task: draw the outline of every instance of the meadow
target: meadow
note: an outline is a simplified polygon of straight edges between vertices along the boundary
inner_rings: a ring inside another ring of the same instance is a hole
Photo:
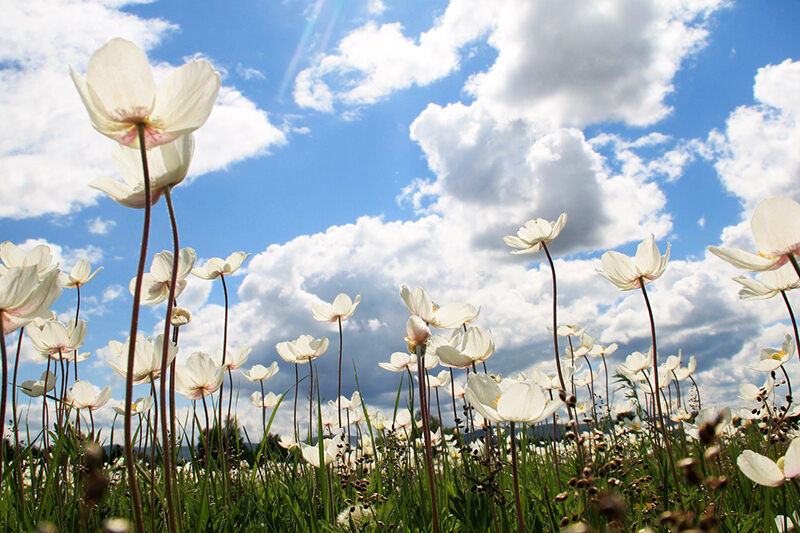
[[[313,318],[338,325],[339,339],[303,335],[277,344],[276,352],[296,375],[293,388],[271,393],[265,388],[279,366],[246,365],[250,349],[229,345],[227,278],[241,268],[249,254],[238,252],[197,265],[194,249],[180,247],[171,189],[185,177],[195,148],[191,132],[203,125],[217,96],[221,78],[206,60],[194,60],[175,70],[157,88],[144,53],[129,41],[114,39],[95,52],[84,75],[71,73],[95,129],[118,142],[112,155],[125,182],[104,178],[92,183],[122,206],[142,210],[143,219],[137,275],[130,283],[133,305],[127,342],[110,341],[111,367],[126,380],[125,397],[109,430],[95,428],[94,411],[107,408],[112,389],[91,383],[81,350],[88,324],[80,315],[80,289],[98,273],[83,259],[69,272],[61,272],[46,245],[24,251],[8,241],[0,245],[0,345],[2,352],[1,420],[11,422],[0,451],[0,523],[5,531],[745,531],[789,531],[800,527],[800,414],[785,365],[800,364],[798,327],[786,292],[800,286],[800,204],[788,198],[766,198],[756,207],[750,224],[758,252],[710,247],[712,254],[760,277],[738,276],[742,300],[780,297],[787,310],[787,332],[782,344],[753,354],[752,368],[764,374],[764,384],[740,384],[739,397],[747,408],[707,406],[693,375],[698,365],[692,356],[659,354],[658,328],[646,290],[668,268],[670,248],[661,251],[652,236],[640,243],[633,258],[612,250],[603,254],[599,274],[622,291],[641,292],[641,312],[649,317],[650,346],[646,351],[620,355],[616,345],[600,345],[583,327],[559,322],[557,270],[548,248],[569,220],[565,212],[557,220],[531,219],[504,240],[512,252],[548,262],[552,281],[551,370],[504,376],[491,373],[495,344],[491,332],[476,325],[481,311],[468,303],[436,304],[423,287],[399,287],[399,296],[410,312],[405,327],[407,349],[382,361],[387,387],[396,390],[393,408],[378,412],[358,390],[342,391],[343,323],[359,311],[360,298],[341,293],[331,302],[312,305]],[[190,274],[223,286],[226,321],[217,353],[194,352],[179,366],[180,328],[193,319],[177,302]],[[249,398],[263,414],[258,434],[247,433],[232,414],[235,372],[260,386]],[[170,216],[174,250],[148,255],[151,208],[163,198]],[[338,397],[324,398],[314,371],[316,358],[338,349]],[[165,305],[163,334],[148,339],[138,330],[141,306]],[[17,381],[23,343],[30,343],[46,368],[39,380]],[[78,293],[74,318],[62,323],[49,309],[69,289]],[[282,436],[270,432],[278,410],[292,413],[294,433]],[[183,421],[176,415],[178,395],[191,402],[191,416]],[[26,397],[41,398],[41,411],[19,409]]]

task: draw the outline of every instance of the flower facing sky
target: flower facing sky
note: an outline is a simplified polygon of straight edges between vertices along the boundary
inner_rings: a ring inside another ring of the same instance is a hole
[[[410,314],[418,317],[426,323],[440,329],[453,329],[472,322],[477,319],[480,310],[469,304],[457,303],[449,304],[439,307],[435,305],[430,297],[424,289],[420,287],[410,289],[404,285],[400,288],[400,295],[407,307]]]
[[[89,60],[85,78],[70,68],[73,81],[89,114],[92,124],[97,131],[124,145],[138,147],[137,124],[145,124],[145,143],[148,149],[170,142],[197,129],[205,123],[212,109],[220,87],[221,77],[206,60],[193,60],[173,70],[157,88],[147,57],[136,44],[116,37],[97,50]]]
[[[335,322],[340,319],[343,321],[352,316],[361,300],[360,295],[357,295],[353,300],[346,294],[343,293],[336,296],[332,304],[324,302],[314,302],[311,307],[314,319],[323,322]]]
[[[298,364],[306,363],[319,356],[327,350],[329,342],[325,336],[319,339],[315,339],[310,335],[301,335],[296,340],[280,342],[275,346],[278,353],[284,361]]]
[[[638,288],[656,279],[662,275],[669,260],[670,244],[662,256],[655,244],[654,234],[639,244],[634,259],[615,251],[609,251],[603,254],[601,258],[602,270],[598,269],[598,273],[613,283],[622,290],[630,290]]]
[[[465,392],[466,398],[475,409],[486,419],[496,422],[506,421],[510,422],[533,423],[546,419],[562,405],[561,399],[549,400],[543,390],[536,384],[516,381],[512,382],[504,389],[489,376],[482,374],[469,374]]]
[[[92,273],[90,263],[84,259],[80,259],[73,267],[69,274],[62,272],[59,277],[60,284],[65,288],[77,288],[82,286],[92,280],[103,267],[99,267]]]
[[[192,274],[203,279],[212,280],[222,276],[230,275],[234,273],[241,267],[243,263],[250,255],[243,252],[233,252],[224,260],[216,257],[209,259],[202,267],[196,267],[192,270]]]
[[[143,274],[142,281],[142,290],[141,301],[142,305],[156,305],[165,301],[169,295],[169,287],[172,277],[173,253],[169,251],[163,251],[155,254],[148,273]],[[176,299],[187,285],[187,278],[193,267],[196,257],[194,249],[186,247],[180,250],[179,254],[175,293]],[[136,279],[134,276],[129,283],[129,291],[134,294]]]
[[[537,252],[544,246],[553,241],[561,232],[567,220],[567,213],[561,213],[557,220],[552,222],[541,218],[527,221],[517,232],[517,236],[508,236],[504,237],[504,241],[507,245],[517,249],[512,251],[511,254],[529,254]]]
[[[707,249],[714,254],[737,267],[745,270],[754,271],[772,270],[780,267],[790,260],[794,255],[800,254],[800,203],[786,197],[774,197],[763,200],[756,206],[751,219],[751,230],[759,253],[754,254],[740,250],[711,246]]]

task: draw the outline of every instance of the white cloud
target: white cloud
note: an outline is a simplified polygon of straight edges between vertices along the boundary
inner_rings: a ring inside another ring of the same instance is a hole
[[[769,65],[759,69],[755,77],[754,94],[757,105],[738,107],[728,118],[724,135],[714,131],[709,137],[709,143],[717,152],[716,169],[724,186],[741,200],[744,208],[743,217],[748,218],[759,201],[770,196],[800,197],[800,153],[797,149],[800,143],[800,63],[788,59],[778,65]]]
[[[108,219],[102,219],[101,217],[97,217],[86,222],[90,233],[100,235],[105,235],[116,225],[115,221]]]
[[[5,66],[0,82],[0,113],[11,127],[0,132],[0,164],[4,170],[5,195],[15,201],[0,204],[0,217],[30,217],[47,213],[65,214],[95,202],[103,194],[87,187],[88,182],[101,176],[117,174],[110,157],[111,141],[94,132],[68,73],[69,65],[82,73],[91,54],[110,38],[119,36],[135,41],[146,50],[155,47],[175,26],[161,19],[142,19],[117,9],[124,2],[32,0],[7,6],[0,22],[0,60]],[[198,152],[192,170],[195,175],[223,168],[236,161],[264,153],[271,146],[285,142],[283,134],[269,123],[266,113],[233,88],[224,86],[208,124],[198,131]],[[54,183],[58,185],[59,194],[53,194]],[[164,71],[164,65],[159,65],[156,71]]]
[[[393,92],[414,85],[425,85],[442,78],[459,68],[462,47],[488,34],[488,44],[498,51],[495,62],[485,71],[472,76],[465,88],[499,121],[525,120],[542,128],[577,126],[609,120],[641,125],[653,123],[671,111],[663,100],[672,90],[672,78],[683,62],[705,44],[707,18],[723,4],[722,0],[690,1],[601,0],[589,6],[579,1],[511,0],[504,2],[485,2],[478,0],[453,0],[431,29],[416,38],[404,35],[401,24],[368,22],[343,38],[334,53],[316,58],[296,79],[295,100],[299,105],[330,112],[338,101],[345,105],[359,105],[377,102]]]

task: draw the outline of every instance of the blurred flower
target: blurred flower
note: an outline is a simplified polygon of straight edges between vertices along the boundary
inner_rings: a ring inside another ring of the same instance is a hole
[[[337,459],[344,451],[344,443],[340,433],[333,438],[327,439],[323,439],[322,444],[322,457],[324,465],[328,465]],[[300,446],[303,458],[312,465],[318,468],[321,466],[320,461],[320,453],[319,444],[313,445],[308,445],[300,442]]]
[[[748,383],[740,385],[739,389],[740,391],[739,398],[745,401],[752,402],[763,402],[770,396],[774,388],[775,383],[771,375],[768,376],[763,387],[759,387]]]
[[[504,237],[504,241],[507,245],[518,249],[511,252],[513,254],[527,254],[534,253],[540,250],[542,246],[550,243],[557,237],[562,230],[567,220],[567,213],[562,213],[555,222],[551,222],[541,218],[527,221],[524,226],[520,227],[516,236],[508,236]]]
[[[427,339],[430,337],[431,333],[426,323],[418,316],[412,316],[408,319],[406,327],[407,339],[410,344],[417,345],[424,345]]]
[[[188,324],[191,320],[191,313],[188,309],[176,306],[172,309],[170,321],[171,325],[175,327],[179,327]]]
[[[102,391],[97,387],[86,381],[76,381],[70,390],[67,400],[72,406],[78,409],[83,409],[87,408],[93,411],[105,405],[110,398],[111,394],[111,387],[107,386]]]
[[[20,267],[35,266],[38,274],[41,279],[46,274],[57,268],[57,264],[53,263],[53,259],[50,247],[44,244],[37,245],[27,252],[9,241],[0,243],[0,261],[2,261],[2,265],[0,265],[0,274],[2,274],[8,269],[16,267]]]
[[[566,337],[575,336],[579,336],[583,334],[587,327],[582,327],[576,324],[566,324],[558,327],[556,333],[560,336]],[[578,354],[575,355],[578,356]]]
[[[23,381],[20,387],[22,392],[31,397],[38,397],[54,390],[56,384],[57,378],[55,374],[49,371],[45,371],[41,376],[39,380],[29,380]]]
[[[687,367],[680,367],[676,368],[673,372],[677,381],[682,381],[688,378],[693,374],[697,367],[697,362],[695,356],[690,356],[689,362]]]
[[[21,267],[3,268],[0,272],[0,318],[2,322],[2,330],[4,334],[8,334],[25,325],[37,317],[47,318],[50,314],[49,308],[62,292],[61,288],[58,283],[58,269],[49,270],[41,279],[35,265]]]
[[[669,243],[663,257],[655,245],[654,237],[651,233],[650,238],[643,241],[638,245],[636,254],[633,259],[616,251],[608,251],[602,255],[601,260],[602,270],[597,269],[598,273],[613,283],[622,290],[631,290],[658,278],[665,270],[670,255],[670,247]]]
[[[322,354],[327,350],[329,343],[326,337],[315,339],[310,335],[302,335],[293,341],[286,341],[276,344],[276,349],[279,355],[284,361],[292,363],[301,364],[306,363]]]
[[[257,381],[265,381],[275,375],[279,370],[278,363],[274,360],[269,367],[265,367],[261,364],[257,364],[250,368],[248,372],[241,371],[243,375],[247,380],[252,382]]]
[[[758,251],[758,255],[736,249],[732,249],[710,246],[709,251],[728,262],[741,269],[752,271],[774,270],[789,261],[789,256],[800,253],[800,204],[792,199],[783,197],[774,197],[763,200],[756,206],[751,219],[751,229]]]
[[[164,192],[182,181],[186,176],[194,153],[194,140],[192,135],[184,135],[169,143],[161,145],[148,152],[148,165],[150,184],[150,205],[155,205]],[[89,186],[105,193],[113,200],[123,206],[138,209],[145,208],[146,202],[142,171],[141,155],[139,150],[117,145],[112,151],[112,156],[123,179],[123,182],[107,177],[101,177],[91,182]]]
[[[148,60],[143,51],[132,42],[116,37],[96,51],[89,60],[85,78],[70,68],[72,78],[96,130],[124,145],[138,147],[137,124],[143,123],[145,127],[145,144],[148,149],[169,142],[198,128],[205,123],[212,109],[220,87],[220,76],[206,60],[194,60],[172,71],[157,89]]]
[[[132,414],[143,414],[151,408],[153,404],[153,400],[152,396],[148,396],[141,398],[139,398],[131,404],[131,410]],[[112,402],[112,408],[118,415],[125,415],[125,404],[122,400],[118,402]]]
[[[59,276],[59,281],[62,287],[69,288],[76,288],[84,285],[93,279],[103,267],[99,267],[92,273],[90,263],[84,259],[80,259],[73,267],[70,273],[68,274],[62,272]]]
[[[335,322],[340,319],[343,321],[352,316],[361,300],[360,295],[357,295],[353,301],[347,294],[342,293],[336,296],[332,304],[324,302],[314,302],[311,306],[312,312],[315,320],[326,322]]]
[[[776,462],[762,455],[747,449],[737,458],[737,464],[744,475],[757,484],[770,487],[776,487],[782,485],[785,481],[800,477],[800,438],[794,438],[791,443],[785,455]]]
[[[149,272],[142,275],[141,305],[156,305],[165,301],[169,296],[170,284],[172,276],[173,253],[169,251],[163,251],[154,255]],[[186,279],[191,271],[196,259],[196,253],[194,249],[186,247],[180,250],[178,260],[178,268],[175,291],[176,299],[188,284]],[[135,292],[136,276],[128,283],[131,294]]]
[[[203,279],[213,280],[221,276],[231,275],[241,267],[243,263],[250,255],[243,252],[234,252],[228,256],[225,260],[215,257],[208,260],[203,266],[194,268],[191,273]]]
[[[178,393],[190,400],[195,400],[212,393],[219,389],[224,377],[224,373],[220,371],[209,354],[201,352],[195,352],[188,358],[185,366],[180,367],[176,367],[175,376],[175,388]]]

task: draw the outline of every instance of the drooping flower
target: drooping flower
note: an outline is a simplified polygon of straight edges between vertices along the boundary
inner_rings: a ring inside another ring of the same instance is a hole
[[[72,78],[96,130],[124,145],[138,147],[137,123],[145,126],[145,145],[149,148],[170,142],[197,129],[205,123],[212,109],[219,90],[221,77],[206,60],[194,60],[174,70],[156,87],[151,68],[143,51],[132,42],[116,37],[97,50],[89,60],[85,78],[70,68]]]
[[[302,335],[293,341],[286,341],[276,344],[276,349],[280,357],[287,362],[299,364],[304,364],[324,353],[328,349],[329,342],[326,336],[316,340],[310,335]]]
[[[646,284],[656,279],[662,275],[666,267],[669,257],[671,245],[668,244],[665,254],[662,256],[655,244],[654,235],[653,234],[638,245],[636,254],[633,259],[621,253],[614,251],[609,251],[603,254],[601,258],[602,270],[598,269],[598,273],[613,283],[622,290],[629,290],[641,288],[642,283]]]
[[[194,268],[191,273],[203,279],[211,280],[216,279],[221,276],[231,275],[241,267],[243,263],[250,255],[243,252],[234,252],[228,256],[225,260],[215,257],[208,260],[203,266]]]
[[[163,251],[154,255],[149,272],[143,274],[142,281],[141,305],[156,305],[165,301],[169,296],[173,262],[173,253],[169,251]],[[186,247],[180,250],[178,260],[178,267],[175,291],[176,298],[181,294],[187,284],[187,278],[193,267],[196,257],[194,249]],[[129,284],[129,289],[132,295],[135,290],[136,278],[134,277]]]
[[[187,175],[194,151],[194,140],[192,135],[184,135],[169,143],[158,146],[148,152],[148,163],[150,186],[150,205],[155,205],[165,191],[181,182]],[[138,150],[117,145],[112,152],[112,156],[123,179],[123,182],[107,177],[101,177],[91,182],[89,186],[105,193],[113,200],[123,206],[138,209],[144,208],[147,202],[143,182],[141,156]]]
[[[774,197],[763,200],[756,206],[751,219],[751,229],[758,251],[758,255],[740,250],[709,246],[709,251],[728,262],[741,269],[752,271],[760,271],[771,270],[778,268],[790,260],[790,256],[800,254],[800,203],[786,197]]]
[[[315,320],[326,322],[335,322],[340,319],[343,321],[352,316],[361,300],[360,295],[357,295],[353,300],[346,294],[343,293],[336,296],[332,304],[324,302],[314,302],[311,306],[312,312]]]
[[[62,287],[67,288],[75,288],[80,287],[92,280],[103,267],[99,267],[92,273],[90,263],[84,259],[79,259],[68,274],[62,272],[59,277],[59,281]]]
[[[785,455],[776,462],[762,455],[747,449],[737,458],[737,463],[742,473],[755,483],[770,487],[778,487],[788,480],[800,477],[800,438],[794,438],[791,443]]]
[[[511,252],[513,254],[530,254],[539,251],[543,245],[547,245],[555,239],[562,230],[567,220],[567,213],[562,213],[557,220],[552,222],[541,218],[527,221],[524,226],[520,227],[516,236],[508,236],[504,237],[504,241],[507,245],[518,249]]]

